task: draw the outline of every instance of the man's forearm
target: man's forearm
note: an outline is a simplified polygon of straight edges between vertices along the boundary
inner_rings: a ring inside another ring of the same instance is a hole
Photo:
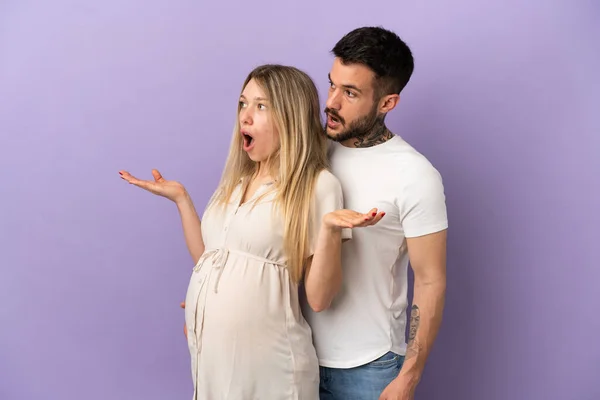
[[[408,344],[404,363],[399,376],[404,376],[410,381],[417,383],[420,379],[427,359],[430,353],[432,348],[441,324],[444,305],[446,284],[445,279],[441,278],[437,281],[429,282],[422,282],[415,276],[413,304],[410,312]]]

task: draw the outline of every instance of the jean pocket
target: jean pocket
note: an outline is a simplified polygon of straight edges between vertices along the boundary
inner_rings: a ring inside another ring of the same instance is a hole
[[[400,358],[400,355],[394,353],[390,351],[379,358],[367,364],[367,366],[377,368],[385,368],[393,366],[397,366]]]

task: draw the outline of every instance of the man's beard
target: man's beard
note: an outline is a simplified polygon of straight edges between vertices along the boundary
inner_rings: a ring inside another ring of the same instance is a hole
[[[374,129],[383,123],[383,118],[377,115],[377,104],[375,104],[368,114],[360,117],[350,123],[347,128],[337,135],[332,135],[327,131],[328,127],[326,121],[324,128],[326,136],[330,139],[337,142],[342,142],[351,139],[361,138],[366,136],[373,132]],[[329,108],[325,108],[324,112],[338,120],[343,128],[345,125],[345,120],[336,112],[338,111]]]

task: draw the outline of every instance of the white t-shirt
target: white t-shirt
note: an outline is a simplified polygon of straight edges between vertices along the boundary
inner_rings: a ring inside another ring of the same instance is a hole
[[[386,213],[382,220],[374,226],[352,229],[352,239],[342,244],[343,285],[330,308],[319,313],[313,312],[304,302],[303,313],[311,327],[320,365],[335,368],[349,368],[365,364],[391,351],[404,356],[406,352],[405,330],[407,321],[407,267],[409,262],[405,238],[425,235],[446,229],[448,225],[443,185],[441,176],[428,160],[400,137],[395,136],[386,142],[369,148],[349,148],[337,143],[332,144],[330,152],[331,170],[343,186],[344,208],[365,212],[375,207]]]

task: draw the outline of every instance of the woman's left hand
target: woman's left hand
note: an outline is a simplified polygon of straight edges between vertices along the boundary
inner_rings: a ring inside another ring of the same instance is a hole
[[[370,226],[379,222],[385,214],[385,212],[379,212],[375,207],[367,213],[360,213],[356,211],[347,209],[341,209],[325,214],[323,220],[324,225],[329,228],[353,228]]]

